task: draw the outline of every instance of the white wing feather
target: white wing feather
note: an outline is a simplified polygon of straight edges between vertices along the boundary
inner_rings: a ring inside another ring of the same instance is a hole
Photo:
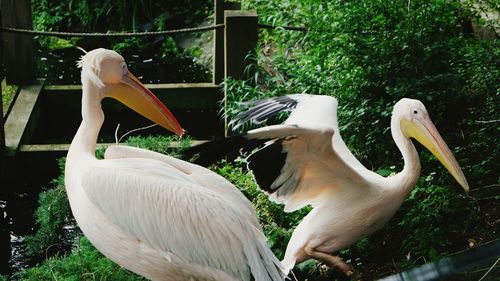
[[[292,111],[290,115],[284,123],[286,125],[299,125],[308,124],[323,125],[332,128],[335,133],[335,137],[332,141],[332,146],[338,156],[344,160],[346,164],[359,171],[368,171],[360,161],[353,155],[344,142],[342,138],[338,123],[338,103],[337,99],[331,96],[321,95],[311,95],[302,94],[298,95],[292,95],[290,96],[298,100],[296,108]]]
[[[259,227],[255,225],[255,218],[249,215],[246,209],[237,208],[215,192],[202,186],[183,172],[174,167],[153,159],[128,158],[124,159],[107,160],[105,166],[97,166],[89,168],[82,177],[82,186],[90,200],[101,210],[103,214],[126,233],[156,249],[164,250],[166,257],[171,253],[183,260],[204,266],[209,266],[223,270],[242,280],[249,280],[251,267],[256,280],[272,280],[262,275],[262,264],[259,251],[265,241]],[[241,264],[249,264],[248,268],[241,268]]]
[[[238,208],[248,209],[252,217],[255,218],[255,223],[260,229],[260,226],[257,222],[255,211],[248,199],[232,184],[223,177],[203,167],[163,154],[140,148],[120,145],[114,145],[107,148],[105,152],[105,159],[137,158],[152,159],[160,161],[167,165],[174,167],[185,174],[204,187],[212,190],[227,200],[228,204],[236,204]]]
[[[346,178],[351,181],[356,181],[362,185],[364,178],[338,155],[331,142],[337,137],[332,128],[321,124],[305,124],[299,125],[275,125],[253,130],[248,132],[249,138],[283,138],[281,144],[286,155],[285,162],[278,176],[268,190],[270,199],[278,202],[285,203],[285,211],[291,212],[310,204],[316,206],[325,202],[327,196],[322,196],[326,192],[335,194],[337,185]],[[258,171],[254,169],[254,173],[258,176]]]

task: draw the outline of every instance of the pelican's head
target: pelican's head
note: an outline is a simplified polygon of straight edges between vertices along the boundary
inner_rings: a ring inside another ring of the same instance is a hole
[[[118,100],[129,107],[150,120],[171,131],[179,136],[183,135],[184,131],[174,116],[160,100],[135,77],[128,69],[123,57],[114,51],[101,48],[90,51],[85,54],[77,64],[82,70],[82,84],[88,81],[94,85],[104,97],[110,97]]]
[[[399,120],[399,125],[404,136],[409,139],[412,138],[419,142],[435,155],[438,159],[447,169],[464,189],[467,193],[469,190],[469,186],[465,177],[455,158],[432,122],[424,105],[418,100],[403,98],[394,105],[393,117],[393,121]]]

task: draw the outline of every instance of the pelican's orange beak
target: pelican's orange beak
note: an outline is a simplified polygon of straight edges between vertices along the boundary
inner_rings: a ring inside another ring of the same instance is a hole
[[[174,133],[180,137],[184,134],[184,130],[176,119],[167,107],[148,89],[131,73],[127,71],[127,74],[123,75],[121,83],[115,84],[107,89],[107,96],[114,98],[118,100],[130,108],[157,124]]]
[[[401,125],[406,135],[417,140],[436,156],[438,159],[446,168],[463,188],[467,193],[469,190],[469,186],[465,177],[461,169],[452,153],[442,138],[434,125],[431,121],[427,114],[423,116],[425,117],[412,120],[413,121],[403,120]]]

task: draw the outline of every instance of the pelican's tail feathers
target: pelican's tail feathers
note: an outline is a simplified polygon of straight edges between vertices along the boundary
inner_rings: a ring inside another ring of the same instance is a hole
[[[265,236],[255,235],[251,237],[254,239],[254,243],[245,243],[245,252],[250,267],[251,273],[256,281],[281,281],[285,280],[286,274],[285,270],[282,265],[278,258],[276,257],[267,244]],[[257,231],[261,234],[260,230]]]
[[[285,269],[282,265],[278,258],[276,258],[276,257],[269,247],[268,247],[266,242],[264,242],[264,246],[260,248],[261,252],[261,257],[264,262],[265,262],[267,271],[269,276],[271,277],[271,280],[275,281],[280,280],[284,280],[287,275],[287,273]]]
[[[284,272],[287,274],[289,274],[295,266],[296,260],[295,258],[286,258],[285,256],[285,258],[281,263],[284,269]]]

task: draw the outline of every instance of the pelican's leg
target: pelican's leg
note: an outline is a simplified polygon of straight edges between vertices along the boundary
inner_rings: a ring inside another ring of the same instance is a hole
[[[339,271],[347,276],[352,276],[353,272],[350,266],[343,261],[340,257],[333,255],[317,251],[315,249],[307,248],[307,247],[303,250],[311,257],[315,259],[323,261],[327,266],[335,270]]]

